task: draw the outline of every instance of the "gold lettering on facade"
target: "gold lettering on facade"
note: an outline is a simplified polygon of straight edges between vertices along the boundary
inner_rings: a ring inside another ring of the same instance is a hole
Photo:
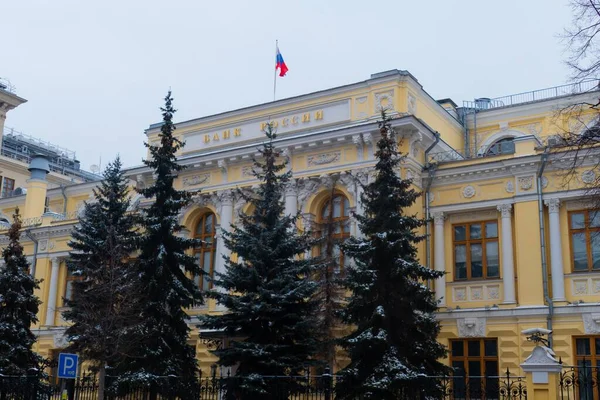
[[[321,110],[319,110],[315,112],[315,120],[322,120],[323,118],[323,111]]]
[[[230,130],[224,130],[222,136],[223,139],[229,139],[230,137]]]
[[[235,128],[234,131],[234,136],[237,137],[241,136],[241,128]]]
[[[272,121],[271,124],[272,128],[274,129],[278,127],[279,125],[278,121]]]
[[[206,134],[205,136],[204,134],[204,143],[209,143],[210,141],[210,135]]]
[[[213,141],[219,141],[219,134],[217,133],[216,132],[213,136]]]
[[[262,124],[261,122],[260,130],[262,131],[266,130],[268,124],[267,122],[263,122]]]
[[[291,121],[293,125],[297,125],[299,121],[299,120],[298,116],[293,116],[291,119]]]
[[[303,123],[310,122],[310,113],[304,113],[302,117],[302,121]]]
[[[282,125],[283,127],[287,127],[289,124],[289,118],[283,118],[282,121]]]

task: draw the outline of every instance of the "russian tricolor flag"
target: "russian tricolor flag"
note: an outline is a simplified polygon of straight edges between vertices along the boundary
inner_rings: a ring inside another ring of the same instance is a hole
[[[276,52],[276,70],[279,69],[280,71],[279,75],[280,77],[284,77],[288,71],[288,69],[280,52],[278,47],[277,45]]]

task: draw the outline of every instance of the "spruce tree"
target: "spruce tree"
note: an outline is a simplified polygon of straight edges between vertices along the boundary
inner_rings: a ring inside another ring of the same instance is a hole
[[[203,274],[193,257],[185,252],[198,244],[196,240],[179,236],[183,228],[178,222],[180,212],[192,200],[189,192],[176,190],[173,184],[178,172],[184,169],[177,161],[176,154],[185,144],[174,136],[173,115],[176,111],[171,104],[173,100],[170,91],[165,98],[165,107],[161,108],[163,117],[159,145],[146,144],[152,157],[144,161],[145,165],[153,170],[155,181],[150,187],[140,190],[141,194],[153,201],[149,208],[141,210],[141,226],[143,233],[140,242],[140,253],[137,261],[139,277],[144,293],[143,297],[142,324],[136,333],[137,353],[130,358],[121,380],[149,384],[157,393],[187,397],[191,395],[190,389],[197,381],[197,364],[194,346],[188,345],[189,333],[187,308],[203,304],[203,297],[192,277]]]
[[[354,265],[348,268],[345,285],[352,293],[343,314],[344,322],[357,328],[340,342],[348,352],[351,360],[350,364],[340,372],[336,388],[339,399],[353,399],[359,397],[367,399],[395,399],[402,395],[412,398],[437,393],[438,388],[434,380],[423,377],[441,375],[447,370],[438,360],[446,355],[445,347],[436,340],[440,326],[434,315],[437,305],[433,294],[426,284],[442,274],[425,267],[418,262],[416,244],[425,238],[415,232],[426,223],[414,215],[408,215],[406,209],[414,204],[419,194],[411,186],[411,180],[402,179],[399,175],[399,165],[402,158],[398,151],[396,135],[386,114],[382,112],[382,119],[379,124],[381,138],[377,144],[376,179],[366,186],[362,198],[365,214],[356,216],[364,238],[351,238],[344,245],[345,254],[354,259]]]
[[[273,141],[277,135],[269,124],[266,131],[267,140],[261,149],[262,161],[255,160],[255,175],[261,182],[253,195],[249,197],[241,193],[254,207],[251,215],[240,215],[240,220],[230,233],[224,232],[224,245],[238,256],[238,261],[226,260],[227,268],[225,273],[217,275],[214,282],[216,287],[209,295],[228,309],[223,315],[205,316],[204,326],[214,329],[223,330],[225,334],[233,338],[229,346],[212,352],[219,357],[218,363],[223,366],[236,366],[235,377],[228,381],[228,393],[234,393],[246,400],[259,399],[263,400],[287,399],[288,394],[293,392],[299,383],[294,377],[302,373],[313,363],[311,359],[317,350],[315,313],[317,308],[314,298],[316,285],[312,278],[314,271],[313,260],[301,257],[312,245],[312,239],[306,234],[298,234],[295,224],[297,217],[285,215],[282,197],[285,185],[290,180],[291,172],[280,173],[286,166],[278,161],[280,154],[274,147]],[[272,376],[286,376],[289,378],[273,380]]]
[[[94,192],[94,202],[86,203],[84,211],[72,233],[72,238],[69,244],[72,249],[67,265],[70,271],[80,279],[72,281],[73,288],[71,299],[65,299],[69,309],[63,313],[64,318],[72,323],[66,330],[66,335],[70,343],[69,350],[78,353],[99,370],[99,399],[104,398],[104,389],[106,366],[117,367],[125,355],[132,351],[133,346],[127,333],[136,328],[139,323],[139,289],[136,285],[135,272],[130,258],[136,249],[138,234],[135,228],[136,217],[128,211],[130,204],[127,181],[123,174],[121,160],[118,158],[108,165],[103,175],[103,180]]]
[[[31,349],[37,339],[31,330],[31,325],[37,322],[37,313],[41,302],[34,294],[34,290],[39,288],[40,281],[31,276],[29,272],[30,266],[24,253],[23,247],[20,243],[21,219],[18,207],[13,216],[13,222],[7,233],[9,240],[7,247],[3,249],[2,254],[5,263],[4,267],[0,267],[0,374],[21,376],[38,374],[38,369],[42,366],[43,358]]]

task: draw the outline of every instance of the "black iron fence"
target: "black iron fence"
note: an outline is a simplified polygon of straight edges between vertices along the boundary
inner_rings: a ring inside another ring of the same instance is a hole
[[[583,359],[579,361],[577,366],[568,366],[564,368],[559,377],[559,395],[561,400],[600,400],[600,366],[592,366],[591,361]]]
[[[188,400],[244,400],[248,399],[283,400],[335,400],[335,376],[326,373],[322,375],[310,375],[291,377],[272,377],[256,376],[254,381],[241,388],[239,378],[234,377],[203,377],[197,383],[182,390],[176,377],[166,378],[157,385],[149,384],[128,384],[117,386],[111,384],[111,377],[107,377],[106,400]],[[503,376],[460,376],[424,377],[420,383],[439,388],[439,394],[434,396],[422,394],[419,390],[401,390],[397,392],[396,399],[404,400],[527,400],[525,380],[507,371]],[[92,400],[98,400],[98,381],[94,375],[89,374],[81,378],[61,381],[41,380],[37,377],[0,377],[0,400]],[[253,387],[255,394],[251,396],[244,393],[244,388]],[[567,399],[595,399],[595,397],[563,397]],[[357,395],[356,400],[363,400],[367,396]],[[265,392],[256,396],[256,388]]]

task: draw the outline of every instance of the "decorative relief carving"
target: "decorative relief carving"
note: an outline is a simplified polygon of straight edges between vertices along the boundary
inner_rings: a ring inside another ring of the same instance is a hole
[[[408,107],[407,105],[408,113],[411,114],[416,114],[416,106],[417,108],[416,98],[413,94],[409,92],[408,97]]]
[[[65,348],[67,347],[69,343],[66,336],[62,333],[57,333],[53,335],[54,348]]]
[[[472,286],[463,286],[453,287],[452,292],[454,302],[463,302],[486,301],[493,300],[495,301],[500,300],[500,286],[496,283],[491,284],[487,284]]]
[[[471,292],[471,299],[474,301],[480,301],[484,299],[483,294],[483,287],[472,287],[470,288]]]
[[[506,183],[505,188],[506,192],[510,193],[514,193],[515,189],[513,180],[510,180]]]
[[[300,207],[305,207],[306,201],[311,195],[315,194],[321,183],[316,180],[308,178],[305,178],[298,181],[298,200]]]
[[[234,192],[231,190],[222,190],[224,191],[217,192],[218,205],[221,206],[231,206],[233,205],[234,197]]]
[[[470,185],[463,187],[462,193],[465,198],[471,198],[476,195],[476,191],[474,187]]]
[[[593,278],[577,278],[572,280],[572,291],[574,295],[584,296],[600,294],[600,278]]]
[[[487,291],[488,298],[491,300],[499,300],[500,298],[500,291],[499,286],[488,286]]]
[[[391,91],[380,93],[375,93],[375,107],[374,112],[377,113],[381,112],[381,110],[394,110],[393,95],[393,90],[389,90]]]
[[[143,175],[142,174],[138,174],[136,177],[136,187],[139,191],[139,189],[144,189],[146,186]]]
[[[550,214],[551,213],[558,213],[559,211],[560,204],[560,200],[557,198],[553,199],[549,199],[544,202],[548,208]]]
[[[444,222],[446,218],[445,214],[442,212],[434,212],[432,215],[434,222],[435,225],[444,225]]]
[[[226,161],[224,160],[218,160],[218,168],[221,170],[222,176],[223,183],[228,181],[228,166]]]
[[[486,331],[486,322],[485,318],[466,318],[462,319],[457,319],[458,337],[485,337]]]
[[[586,313],[581,315],[584,323],[584,330],[586,334],[596,334],[600,333],[600,314],[596,313]]]
[[[593,280],[592,290],[592,294],[599,294],[600,292],[600,280]]]
[[[454,288],[453,293],[454,301],[465,301],[467,300],[466,289],[467,288]]]
[[[542,188],[546,189],[549,183],[549,181],[547,177],[546,176],[542,176],[541,181]]]
[[[582,182],[586,184],[591,184],[595,182],[596,178],[596,173],[592,170],[588,170],[584,172],[583,172],[581,176]]]
[[[312,155],[307,157],[307,162],[308,166],[317,166],[329,164],[334,163],[339,161],[341,156],[341,151],[336,152],[324,153],[316,155]]]
[[[367,96],[363,96],[355,99],[355,106],[357,114],[356,113],[357,118],[364,118],[368,117],[367,110],[368,112],[367,106],[368,108],[367,101]]]
[[[530,190],[533,186],[533,176],[528,176],[524,177],[518,177],[518,185],[521,190],[526,191]]]
[[[182,181],[183,182],[183,186],[194,186],[199,185],[210,182],[210,176],[209,172],[204,174],[200,174],[187,177],[184,177]]]
[[[501,213],[502,218],[511,218],[512,204],[501,204],[497,206],[497,210]]]
[[[587,295],[588,293],[588,283],[587,279],[585,280],[573,280],[574,292],[575,295]]]
[[[292,179],[286,183],[285,186],[285,194],[289,196],[293,195],[297,195],[298,190],[298,186],[295,180],[296,179]]]

